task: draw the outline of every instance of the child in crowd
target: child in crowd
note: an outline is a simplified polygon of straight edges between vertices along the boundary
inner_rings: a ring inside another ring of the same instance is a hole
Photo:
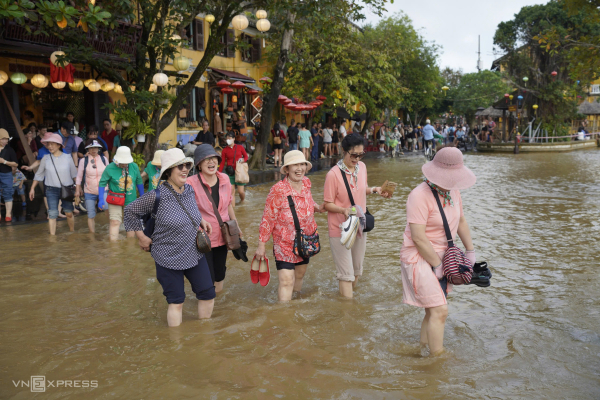
[[[23,186],[23,184],[26,179],[23,173],[16,168],[17,167],[12,167],[13,182],[13,186],[17,192],[20,197],[21,197],[23,206],[26,206],[26,201],[25,194]]]

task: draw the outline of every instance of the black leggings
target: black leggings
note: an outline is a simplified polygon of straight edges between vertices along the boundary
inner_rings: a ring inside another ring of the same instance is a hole
[[[205,254],[213,282],[220,282],[225,279],[226,271],[226,262],[228,251],[226,245],[216,247],[212,247],[211,252]]]

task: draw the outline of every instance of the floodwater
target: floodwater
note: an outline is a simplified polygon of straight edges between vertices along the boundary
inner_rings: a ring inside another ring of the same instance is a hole
[[[352,301],[339,298],[327,237],[325,215],[318,215],[323,251],[310,262],[303,292],[287,304],[276,303],[277,275],[266,289],[249,281],[249,265],[230,257],[224,292],[218,296],[212,320],[197,321],[196,301],[187,282],[183,324],[177,328],[167,328],[165,302],[150,255],[140,251],[134,239],[108,243],[106,214],[99,217],[99,234],[89,235],[84,217],[76,219],[76,232],[69,233],[65,222],[60,222],[56,239],[48,236],[45,224],[1,228],[0,353],[0,398],[82,399],[564,399],[599,399],[600,395],[600,281],[598,274],[600,221],[600,151],[593,150],[561,154],[467,155],[464,162],[478,174],[477,186],[463,192],[464,206],[480,260],[487,260],[494,274],[491,288],[459,287],[451,294],[445,340],[447,352],[438,359],[420,356],[419,328],[423,310],[402,304],[402,287],[398,255],[405,223],[405,203],[410,190],[420,183],[422,158],[366,160],[370,185],[381,185],[386,178],[400,183],[392,200],[369,197],[369,207],[376,219],[376,229],[369,235],[364,274]],[[256,247],[258,225],[270,184],[249,188],[248,202],[235,208],[252,253]],[[46,376],[46,393],[32,393],[28,387],[14,387],[32,376]],[[322,201],[323,171],[311,176],[315,200]],[[97,381],[95,389],[65,387],[67,380]]]

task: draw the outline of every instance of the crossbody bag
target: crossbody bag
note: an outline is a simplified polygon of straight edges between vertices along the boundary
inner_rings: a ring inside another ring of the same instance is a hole
[[[210,239],[207,233],[203,229],[199,227],[197,230],[196,240],[196,244],[198,251],[205,254],[211,252],[211,244]],[[173,189],[168,185],[163,185],[169,189],[183,210],[187,215],[191,221],[193,226],[195,226],[195,222]]]
[[[448,244],[448,247],[445,252],[442,261],[442,267],[444,275],[450,283],[457,285],[465,284],[469,284],[473,275],[473,269],[471,265],[471,261],[465,255],[462,250],[455,246],[443,207],[436,190],[430,187],[431,190],[436,200],[442,219]]]
[[[236,220],[223,221],[219,213],[218,208],[213,199],[206,185],[200,182],[205,192],[207,197],[211,203],[216,217],[220,227],[222,237],[225,241],[228,250],[235,250],[240,248],[240,234],[239,227]],[[201,181],[200,177],[197,178]]]
[[[233,166],[227,165],[225,168],[225,173],[229,176],[234,176],[235,172]],[[233,162],[235,165],[236,160],[237,144],[234,144],[234,151]]]
[[[295,208],[295,204],[291,195],[287,196],[287,197],[291,213],[294,221],[295,231],[296,232],[293,249],[294,254],[303,258],[309,258],[319,253],[320,249],[319,234],[317,229],[310,235],[306,235],[301,228],[299,220]]]
[[[117,206],[124,206],[125,204],[125,200],[127,191],[128,175],[128,169],[125,174],[125,179],[124,184],[125,186],[124,193],[117,193],[110,190],[108,190],[106,201],[109,204]]]
[[[365,217],[365,227],[362,231],[366,233],[374,229],[375,219],[374,221],[374,216],[369,213],[368,207],[364,213]],[[355,206],[355,204],[348,181],[346,175],[346,173],[340,169],[347,191],[352,206]]]
[[[60,199],[67,202],[73,202],[75,198],[76,186],[75,184],[68,186],[63,185],[53,159],[53,155],[51,153],[49,156],[56,172],[58,180],[61,185],[61,188]]]

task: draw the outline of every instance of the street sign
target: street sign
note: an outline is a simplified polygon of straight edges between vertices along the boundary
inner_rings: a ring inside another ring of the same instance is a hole
[[[516,112],[517,110],[517,106],[515,105],[510,105],[508,109],[509,112]]]

